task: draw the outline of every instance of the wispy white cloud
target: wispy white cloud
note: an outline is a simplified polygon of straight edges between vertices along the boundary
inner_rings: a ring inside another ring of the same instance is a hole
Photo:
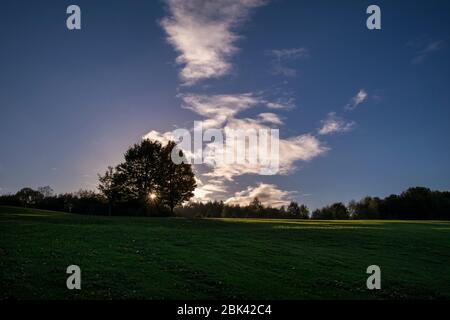
[[[353,110],[359,105],[365,101],[368,97],[368,94],[364,89],[360,89],[358,92],[350,101],[345,107],[345,110],[349,110],[347,111]]]
[[[290,98],[291,99],[279,99],[276,101],[267,102],[266,106],[271,109],[280,110],[288,110],[294,108],[295,106],[294,100]]]
[[[321,135],[327,135],[337,133],[347,132],[351,130],[355,127],[355,122],[353,121],[347,121],[342,118],[338,116],[337,116],[335,112],[332,112],[328,114],[326,119],[322,121],[322,127],[317,131]]]
[[[242,111],[265,102],[261,98],[251,93],[247,93],[243,94],[215,95],[195,95],[197,94],[180,95],[184,103],[183,107],[192,111],[206,118],[203,124],[203,128],[220,128],[228,119],[232,119],[235,115]]]
[[[439,51],[444,48],[447,44],[446,41],[440,40],[436,40],[438,41],[434,41],[428,42],[424,44],[416,44],[419,48],[411,62],[413,64],[418,64],[422,62],[435,52]]]
[[[296,77],[297,75],[297,71],[295,68],[284,66],[280,64],[275,64],[272,69],[272,74],[275,75],[280,75],[286,77]]]
[[[283,125],[283,122],[279,116],[273,113],[262,113],[258,115],[258,119],[263,123],[273,124],[278,125]]]
[[[286,174],[290,173],[296,169],[295,162],[300,161],[310,161],[315,158],[325,153],[329,150],[328,147],[324,146],[323,143],[314,136],[310,134],[305,134],[296,136],[285,139],[280,139],[279,143],[280,145],[280,174]]]
[[[280,190],[277,185],[271,184],[260,183],[255,186],[248,186],[245,190],[235,193],[233,197],[228,198],[225,202],[226,204],[233,205],[239,204],[240,205],[249,205],[254,198],[258,198],[261,203],[265,206],[278,207],[289,204],[289,203],[295,192]]]
[[[294,59],[305,58],[309,57],[309,50],[305,48],[291,48],[287,49],[274,49],[270,51],[271,55],[278,59]]]
[[[290,60],[291,61],[309,57],[309,50],[305,48],[290,48],[286,49],[274,49],[267,52],[272,58],[272,73],[275,75],[280,75],[288,77],[295,77],[297,74],[297,70],[289,65]]]
[[[233,119],[241,112],[259,105],[274,110],[288,110],[294,108],[295,104],[293,98],[285,99],[280,99],[276,101],[270,101],[260,95],[252,93],[246,93],[242,94],[230,94],[212,95],[184,94],[179,96],[183,101],[183,108],[188,109],[206,118],[203,125],[204,128],[217,128],[222,126],[228,120]],[[269,122],[283,124],[278,115],[272,113],[263,113],[258,117],[265,122]]]
[[[231,69],[230,59],[237,50],[236,42],[240,37],[235,31],[237,26],[248,17],[251,9],[264,5],[266,0],[166,0],[169,15],[162,20],[161,24],[168,36],[167,40],[179,53],[176,62],[183,65],[180,76],[185,85],[192,85],[203,79],[220,77],[229,73]]]

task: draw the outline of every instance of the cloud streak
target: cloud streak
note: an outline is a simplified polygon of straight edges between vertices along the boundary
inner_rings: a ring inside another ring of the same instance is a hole
[[[286,65],[291,61],[309,57],[309,50],[305,48],[300,47],[301,48],[276,49],[274,49],[267,52],[273,59],[272,63],[273,65],[272,70],[272,74],[277,75],[281,75],[287,77],[295,77],[297,74],[297,70],[294,68]]]
[[[203,124],[203,128],[220,128],[228,120],[233,118],[237,114],[258,104],[264,103],[264,100],[257,96],[251,93],[243,93],[245,94],[212,95],[202,95],[194,94],[180,95],[183,101],[183,108],[188,109],[206,118]]]
[[[412,64],[419,64],[423,62],[426,58],[436,52],[441,50],[442,49],[446,46],[446,42],[442,40],[437,40],[439,41],[433,41],[428,43],[424,46],[418,51],[416,52],[416,56],[411,60]]]
[[[350,101],[344,108],[345,110],[350,111],[355,109],[368,98],[368,94],[364,89],[360,89],[358,92]]]
[[[317,131],[321,135],[328,135],[337,133],[341,133],[350,131],[355,127],[356,123],[353,121],[347,121],[342,118],[338,116],[337,116],[335,112],[330,112],[332,113],[329,113],[326,119],[322,121],[322,127]]]
[[[305,48],[301,47],[301,48],[280,49],[274,49],[270,51],[271,55],[279,60],[286,59],[294,59],[305,58],[309,57],[309,50]]]
[[[234,31],[248,16],[251,10],[266,4],[265,0],[217,0],[213,1],[205,0],[166,0],[169,15],[161,20],[161,25],[167,34],[167,40],[179,54],[176,60],[178,64],[183,66],[180,75],[184,85],[192,85],[203,79],[217,78],[228,74],[231,69],[230,59],[238,50],[235,42],[241,37]]]

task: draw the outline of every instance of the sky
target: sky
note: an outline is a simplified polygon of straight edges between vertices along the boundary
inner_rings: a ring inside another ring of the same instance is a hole
[[[50,0],[39,1],[2,0],[0,15],[0,194],[14,193],[24,186],[35,187],[49,185],[58,193],[77,191],[81,188],[94,190],[98,183],[97,174],[120,162],[126,149],[145,137],[164,139],[175,128],[193,129],[194,121],[203,120],[208,126],[220,128],[278,128],[280,133],[280,173],[263,177],[254,166],[195,166],[198,185],[196,200],[216,199],[234,203],[246,203],[257,195],[264,204],[277,206],[294,200],[315,208],[338,201],[346,202],[369,195],[382,196],[400,192],[411,186],[422,186],[442,190],[450,190],[450,151],[448,140],[450,136],[450,3],[446,1],[373,1],[215,0],[124,1]],[[381,30],[370,30],[366,28],[367,6],[377,4],[381,10]],[[81,30],[68,30],[66,8],[74,3],[81,8]]]

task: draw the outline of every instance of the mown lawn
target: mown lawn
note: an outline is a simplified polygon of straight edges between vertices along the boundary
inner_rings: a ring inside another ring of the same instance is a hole
[[[210,219],[103,217],[82,216],[31,209],[0,207],[0,299],[12,298],[23,299],[198,299],[240,298],[249,299],[417,299],[450,298],[450,222],[350,221],[304,221],[233,219]],[[380,265],[382,273],[382,290],[370,291],[366,289],[366,268],[373,264]],[[71,290],[66,289],[66,267],[73,264],[80,265],[82,272],[82,290]]]

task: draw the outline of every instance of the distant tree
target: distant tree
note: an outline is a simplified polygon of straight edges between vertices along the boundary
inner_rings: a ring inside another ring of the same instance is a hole
[[[299,218],[302,219],[309,219],[309,210],[306,205],[301,204],[299,208],[300,214]]]
[[[205,213],[204,213],[206,217],[221,217],[222,212],[224,207],[224,205],[223,201],[217,202],[219,201],[215,201],[211,202],[211,201],[204,204],[203,203]]]
[[[330,206],[329,209],[334,219],[338,219],[340,220],[345,219],[349,219],[349,215],[348,210],[344,204],[340,202],[336,203],[335,203]]]
[[[350,218],[355,219],[357,218],[357,204],[358,204],[355,200],[351,200],[348,204],[347,206]]]
[[[26,187],[17,192],[16,195],[17,199],[26,207],[32,205],[33,205],[42,200],[44,197],[40,192],[32,189],[33,188]]]
[[[400,199],[401,199],[403,203],[402,214],[409,214],[410,218],[417,219],[430,219],[434,209],[433,193],[429,188],[421,187],[414,187],[408,189],[400,195]]]
[[[69,193],[61,196],[63,200],[63,204],[64,210],[69,212],[71,214],[74,207],[76,199],[74,195]]]
[[[225,205],[222,212],[222,217],[228,217],[226,218],[235,217],[236,215],[236,213],[235,206],[231,205]]]
[[[297,202],[291,201],[287,208],[287,214],[291,216],[296,218],[300,217],[300,208]]]
[[[352,201],[349,204],[349,214],[352,219],[380,219],[380,206],[382,201],[378,197],[371,198],[373,197],[366,197],[359,201],[360,202]]]
[[[323,219],[327,220],[332,219],[340,219],[340,220],[349,218],[349,212],[345,205],[342,203],[338,202],[324,208],[315,210],[312,215],[312,219]]]
[[[385,198],[381,201],[379,210],[380,212],[380,219],[399,219],[401,218],[401,214],[403,210],[403,201],[398,195],[392,194]]]
[[[311,218],[316,220],[323,219],[324,219],[324,216],[321,209],[317,209],[313,211],[312,214]]]
[[[255,197],[249,205],[248,208],[250,215],[261,215],[262,212],[264,208],[261,202],[258,197]]]
[[[299,219],[308,219],[309,217],[309,209],[304,205],[299,205],[297,202],[291,201],[288,207],[287,208],[287,214],[291,217],[293,217]]]
[[[54,190],[49,186],[44,186],[42,187],[38,187],[37,191],[41,193],[42,194],[44,198],[48,198],[53,196],[54,194]]]
[[[86,214],[94,214],[104,208],[104,200],[100,194],[92,190],[85,190],[81,189],[74,194],[74,207],[76,212],[82,212]],[[104,210],[103,212],[104,215],[106,210]]]
[[[0,205],[11,206],[19,206],[23,205],[23,203],[19,201],[16,195],[14,194],[8,194],[4,195],[0,195]]]
[[[156,180],[156,192],[155,197],[157,197],[163,205],[167,205],[169,208],[172,216],[174,212],[174,208],[193,197],[193,192],[196,187],[195,177],[190,164],[185,161],[179,164],[177,164],[172,160],[171,155],[174,148],[177,148],[175,142],[169,141],[161,150],[160,160],[158,164],[158,176]],[[178,150],[180,156],[183,157],[182,151]]]
[[[108,215],[111,216],[112,212],[112,207],[117,200],[119,199],[120,195],[120,184],[118,184],[118,177],[116,172],[114,168],[109,166],[107,170],[103,176],[99,174],[99,184],[98,188],[102,195],[107,199],[108,205]]]

